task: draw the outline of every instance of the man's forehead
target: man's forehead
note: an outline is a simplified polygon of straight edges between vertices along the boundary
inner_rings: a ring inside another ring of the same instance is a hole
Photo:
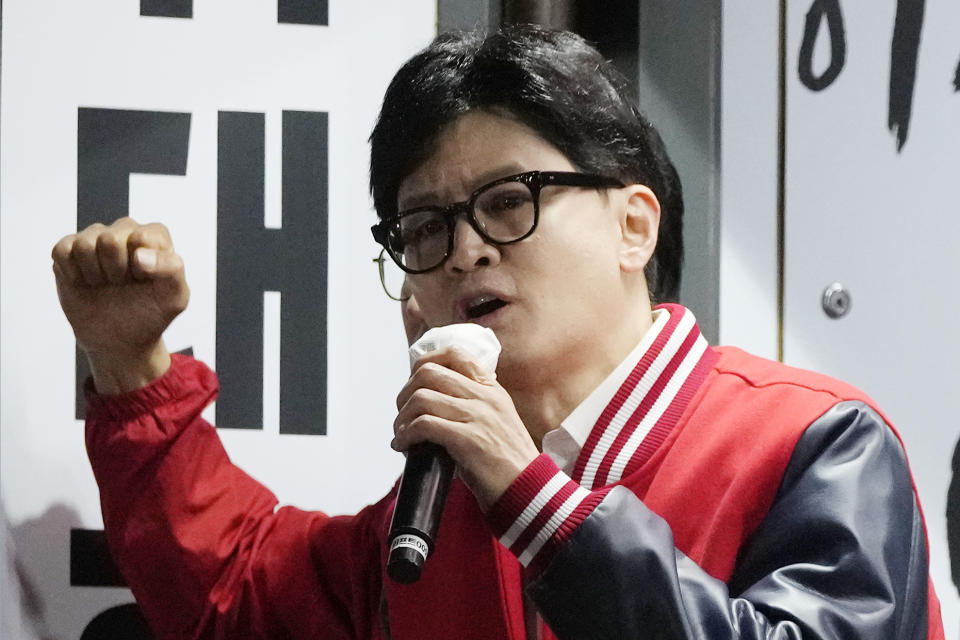
[[[399,210],[464,199],[479,187],[499,178],[534,169],[555,169],[564,170],[572,167],[560,151],[529,127],[508,113],[484,111],[471,111],[449,124],[438,134],[425,158],[400,183],[397,196]],[[549,156],[555,166],[546,166]]]
[[[468,166],[462,166],[457,168],[438,166],[435,171],[425,170],[421,173],[414,173],[402,182],[398,195],[398,202],[400,210],[452,201],[466,198],[477,189],[500,178],[520,173],[528,169],[519,162],[513,161],[506,162],[479,170]]]

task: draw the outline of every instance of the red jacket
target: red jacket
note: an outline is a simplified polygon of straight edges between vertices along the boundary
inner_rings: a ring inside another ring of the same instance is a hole
[[[814,637],[943,639],[939,607],[929,579],[922,520],[900,443],[891,428],[860,392],[834,380],[755,358],[733,348],[705,351],[682,406],[650,450],[613,485],[587,491],[561,473],[545,455],[533,462],[489,514],[483,515],[462,483],[451,489],[435,549],[417,585],[396,585],[384,576],[385,540],[395,493],[349,518],[282,507],[268,490],[230,463],[215,432],[199,415],[216,394],[216,376],[201,363],[178,355],[167,375],[145,388],[118,398],[89,397],[87,447],[101,493],[105,528],[116,560],[152,626],[161,638],[452,638],[465,639],[524,638],[522,585],[558,638]],[[576,505],[522,569],[516,557],[568,497]],[[522,517],[551,481],[560,495],[529,522]]]

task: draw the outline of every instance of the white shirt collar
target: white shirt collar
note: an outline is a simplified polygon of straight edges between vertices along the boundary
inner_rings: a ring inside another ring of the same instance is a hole
[[[660,333],[671,316],[666,308],[653,309],[653,323],[636,346],[614,370],[561,422],[561,426],[546,433],[542,441],[543,450],[566,474],[571,475],[578,456],[597,421],[604,409]]]

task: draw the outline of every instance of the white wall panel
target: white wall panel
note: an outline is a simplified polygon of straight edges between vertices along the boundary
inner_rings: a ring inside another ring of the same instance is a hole
[[[958,638],[960,603],[949,573],[945,515],[951,456],[960,435],[960,396],[956,393],[960,358],[960,341],[955,326],[960,310],[956,281],[960,273],[960,207],[956,195],[957,169],[960,165],[960,96],[955,90],[954,79],[960,53],[960,4],[946,0],[902,3],[901,25],[906,13],[926,9],[923,18],[909,128],[900,151],[895,130],[888,129],[891,57],[898,3],[840,3],[845,30],[846,60],[837,78],[819,92],[810,89],[798,79],[798,58],[810,2],[790,0],[787,15],[786,238],[784,357],[789,364],[818,370],[854,383],[873,397],[902,434],[925,511],[930,540],[932,576],[942,602],[948,638]],[[852,305],[847,316],[834,321],[823,312],[820,301],[822,290],[833,281],[841,281],[852,294]],[[830,63],[830,37],[822,26],[813,55],[813,73],[820,75]],[[902,39],[897,44],[900,61],[912,47]]]
[[[720,343],[736,345],[764,357],[776,359],[778,335],[777,282],[778,278],[777,239],[778,76],[779,14],[777,3],[724,2],[722,23],[721,158],[720,274],[719,282]]]

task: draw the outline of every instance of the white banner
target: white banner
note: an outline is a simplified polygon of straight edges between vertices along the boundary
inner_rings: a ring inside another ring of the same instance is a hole
[[[276,492],[282,503],[346,514],[382,496],[399,473],[403,458],[389,449],[395,394],[407,377],[406,348],[397,305],[382,293],[372,259],[378,254],[368,229],[375,220],[368,193],[368,137],[387,83],[399,65],[434,36],[437,9],[431,0],[388,1],[102,0],[95,2],[10,0],[2,6],[2,108],[0,114],[0,494],[3,522],[0,603],[4,639],[107,637],[124,623],[125,609],[105,610],[133,600],[127,590],[107,587],[116,577],[97,573],[102,541],[97,489],[84,452],[82,421],[77,419],[75,347],[72,334],[58,307],[49,254],[54,242],[91,219],[124,216],[167,224],[186,264],[192,303],[165,336],[171,350],[189,350],[233,381],[206,417],[231,423],[219,432],[233,460]],[[316,325],[283,324],[283,307],[309,310]],[[297,299],[297,286],[313,292]]]

